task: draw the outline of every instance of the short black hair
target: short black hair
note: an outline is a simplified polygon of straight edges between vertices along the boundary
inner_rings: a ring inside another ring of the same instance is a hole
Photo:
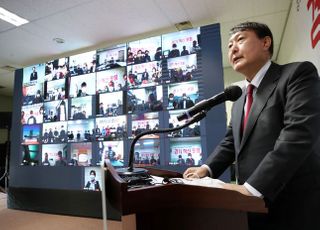
[[[230,35],[234,34],[240,31],[244,31],[249,30],[254,31],[257,36],[257,37],[261,39],[267,37],[265,36],[269,36],[271,39],[271,44],[269,48],[269,52],[272,58],[273,52],[273,37],[272,33],[270,29],[266,24],[255,22],[251,22],[247,21],[249,22],[244,22],[237,25],[230,29]]]
[[[94,174],[96,177],[96,171],[95,170],[91,170],[89,174],[89,175]]]

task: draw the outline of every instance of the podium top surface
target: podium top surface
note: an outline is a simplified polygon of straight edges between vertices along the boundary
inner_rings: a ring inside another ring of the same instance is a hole
[[[167,184],[151,186],[143,186],[139,188],[129,188],[126,183],[117,173],[111,165],[107,165],[106,176],[106,195],[112,206],[125,215],[141,212],[153,211],[161,209],[176,208],[194,208],[219,209],[246,212],[251,212],[266,213],[267,209],[263,200],[256,197],[246,196],[238,192],[219,188],[215,188],[182,184]],[[182,177],[180,173],[152,168],[148,168],[150,175],[166,177]]]

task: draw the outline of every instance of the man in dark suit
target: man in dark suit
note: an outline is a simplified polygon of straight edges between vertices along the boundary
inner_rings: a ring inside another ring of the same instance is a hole
[[[183,94],[179,102],[178,107],[180,109],[186,109],[191,107],[195,105],[194,104],[192,100],[191,101],[190,97],[187,97],[186,93],[183,93]]]
[[[174,43],[172,46],[172,49],[169,53],[168,58],[180,57],[178,56],[180,56],[180,52],[178,48],[177,49],[177,44]]]
[[[224,188],[237,191],[243,194],[260,197],[264,200],[269,210],[268,214],[259,214],[249,213],[248,218],[249,229],[269,229],[320,229],[318,218],[320,211],[320,143],[319,139],[320,115],[320,82],[316,68],[310,62],[294,63],[279,65],[270,61],[273,53],[273,40],[271,31],[266,25],[253,22],[246,22],[238,25],[231,29],[231,36],[229,42],[229,60],[234,70],[244,75],[246,80],[246,87],[242,96],[234,104],[232,110],[232,118],[225,137],[208,158],[204,166],[188,168],[184,174],[184,178],[210,176],[217,178],[235,161],[237,184],[225,183]],[[252,96],[249,92],[249,88],[253,89]]]
[[[36,67],[34,67],[36,66],[32,67],[32,73],[30,75],[30,81],[34,81],[38,79],[37,70],[36,72]]]

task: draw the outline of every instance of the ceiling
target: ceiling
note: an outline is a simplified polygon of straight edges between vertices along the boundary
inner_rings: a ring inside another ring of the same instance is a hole
[[[229,65],[226,56],[226,42],[228,38],[228,30],[234,25],[244,21],[251,20],[262,22],[269,25],[274,35],[275,52],[274,59],[276,59],[292,0],[171,0],[22,0],[0,0],[0,6],[27,19],[30,23],[17,27],[0,20],[0,85],[5,87],[0,90],[0,95],[13,96],[14,71],[7,69],[11,67],[19,68],[47,61],[57,57],[62,57],[107,46],[148,36],[158,35],[164,33],[178,31],[174,24],[185,21],[190,21],[193,27],[215,23],[221,23],[221,32],[223,59],[224,68]],[[57,37],[65,40],[64,44],[58,44],[52,40]]]

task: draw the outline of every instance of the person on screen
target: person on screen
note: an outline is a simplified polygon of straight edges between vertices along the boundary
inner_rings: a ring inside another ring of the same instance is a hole
[[[78,160],[78,155],[77,154],[73,154],[71,159],[68,163],[69,166],[78,166],[79,165]]]
[[[147,50],[145,50],[144,54],[144,58],[143,62],[146,63],[147,62],[151,62],[151,58],[149,54],[149,51]]]
[[[34,65],[32,68],[32,73],[30,75],[30,81],[34,81],[38,79],[37,70],[36,72],[36,68]]]
[[[41,94],[41,91],[39,90],[37,90],[36,94],[33,100],[33,104],[40,103],[42,103],[43,102],[43,98]]]
[[[92,73],[96,71],[96,60],[92,60],[90,68],[90,73]]]
[[[184,56],[189,54],[189,51],[187,50],[185,45],[184,44],[183,49],[181,52],[181,56]]]
[[[36,124],[36,119],[34,115],[33,114],[33,110],[30,110],[29,114],[30,112],[30,115],[27,121],[27,124]]]
[[[145,129],[145,131],[150,131],[151,130],[149,122],[147,121]]]
[[[111,145],[109,145],[107,150],[105,152],[107,159],[109,159],[111,162],[116,160],[116,152],[113,150]]]
[[[39,109],[39,116],[42,116],[40,117],[44,116],[44,106],[41,106]]]
[[[108,104],[107,107],[106,111],[105,116],[114,116],[114,109],[112,105],[113,104]]]
[[[152,155],[150,160],[150,164],[153,165],[157,165],[157,161],[154,156],[155,155]]]
[[[78,90],[77,97],[88,96],[87,91],[87,83],[86,82],[82,82],[81,87],[82,88]]]
[[[124,130],[125,132],[123,125],[122,127],[120,123],[117,124],[116,133],[116,137],[119,139],[123,137],[124,137]]]
[[[180,52],[178,48],[177,49],[177,44],[173,43],[175,44],[172,44],[172,48],[170,52],[169,53],[168,58],[172,58],[181,56],[180,55]]]
[[[67,118],[66,110],[67,110],[65,101],[62,100],[57,109],[57,121],[65,121]]]
[[[146,68],[145,70],[142,74],[141,81],[142,84],[147,84],[149,80],[149,74]]]
[[[183,75],[183,77],[182,81],[188,81],[192,80],[193,77],[191,72],[187,71],[185,75]]]
[[[96,135],[99,136],[101,135],[101,131],[98,125],[97,124],[95,130],[94,130]]]
[[[147,107],[152,111],[157,111],[162,110],[162,102],[156,98],[156,94],[157,93],[153,92],[149,94],[148,98],[148,102]]]
[[[137,76],[136,75],[131,72],[133,71],[129,71],[128,82],[131,87],[134,86],[136,86],[138,83]]]
[[[115,90],[115,84],[113,80],[110,80],[108,84],[109,89],[108,92],[114,92]]]
[[[186,165],[190,166],[194,166],[195,165],[195,161],[194,158],[193,158],[191,153],[188,153],[188,158],[186,160]]]
[[[128,47],[127,50],[127,59],[128,57],[128,56],[132,54],[132,50],[131,47]]]
[[[48,139],[48,143],[53,143],[54,141],[54,135],[52,129],[53,128],[49,128]]]
[[[105,129],[105,139],[107,140],[111,140],[111,127],[110,129],[109,124]]]
[[[135,58],[134,57],[134,62],[135,64],[139,64],[144,62],[144,55],[141,49],[140,48],[137,52],[137,54]]]
[[[183,159],[181,154],[179,154],[178,157],[177,164],[180,165],[185,165],[185,160]]]
[[[159,47],[156,49],[156,52],[154,56],[155,61],[160,61],[162,58],[162,49],[163,48]]]
[[[194,103],[190,98],[191,97],[187,97],[186,93],[183,93],[182,97],[179,102],[178,107],[180,109],[186,109],[191,107],[195,104]]]
[[[82,69],[79,63],[75,68],[74,72],[78,75],[80,75],[84,74],[83,69],[83,67]]]
[[[59,141],[59,132],[56,126],[54,129],[53,136],[54,134],[54,141],[55,143]]]
[[[61,124],[61,129],[59,134],[59,138],[60,142],[66,142],[67,138],[67,134],[65,129],[63,124],[62,126]]]
[[[153,67],[152,70],[152,75],[151,79],[152,77],[152,82],[159,83],[160,82],[159,75],[159,71],[155,68],[157,67]]]
[[[128,53],[127,62],[129,64],[135,63],[134,62],[134,57],[133,53]]]
[[[90,141],[91,140],[90,135],[90,131],[89,130],[85,130],[84,136],[84,140]]]
[[[118,91],[125,90],[125,86],[124,88],[121,83],[118,83],[116,91],[117,90]]]
[[[175,82],[179,82],[184,81],[184,78],[182,69],[180,67],[178,69],[177,67],[174,71],[173,76],[174,79],[172,80]]]
[[[78,129],[76,136],[77,141],[80,141],[81,137],[80,129],[79,131]]]
[[[198,46],[197,42],[195,39],[192,43],[192,46],[190,51],[191,55],[193,53],[195,53],[201,50],[200,46]]]
[[[99,183],[96,179],[96,172],[95,170],[91,170],[89,174],[90,175],[90,179],[89,180],[86,184],[85,188],[84,189],[88,190],[97,191],[101,191],[101,189]]]
[[[49,139],[49,134],[47,129],[46,128],[43,134],[43,143],[48,143]]]
[[[57,158],[56,163],[55,161],[55,166],[66,166],[67,164],[66,160],[63,158],[62,151],[58,151]]]
[[[98,114],[104,115],[104,106],[103,102],[100,102],[99,105],[99,110]]]
[[[84,62],[86,63],[83,63],[82,70],[83,74],[86,74],[90,72],[90,70],[88,66],[88,63]]]
[[[140,152],[136,151],[134,154],[134,163],[136,164],[140,164],[141,163],[140,160]]]
[[[59,64],[58,69],[55,75],[57,79],[63,79],[66,75],[67,69],[66,64],[62,64],[64,65],[60,65]]]
[[[48,154],[49,153],[45,152],[44,157],[44,159],[42,163],[43,166],[50,166],[50,163],[48,158]]]
[[[231,28],[228,46],[228,53],[229,61],[234,70],[244,75],[245,83],[242,96],[233,104],[231,121],[227,130],[226,135],[201,167],[191,167],[184,172],[184,178],[212,176],[217,179],[231,164],[235,163],[236,173],[236,184],[226,183],[222,185],[226,189],[237,191],[245,195],[259,197],[264,200],[268,210],[267,214],[248,213],[249,230],[280,229],[320,229],[320,224],[318,218],[320,210],[320,105],[320,82],[317,70],[311,62],[297,62],[280,65],[271,61],[274,43],[272,33],[267,25],[255,22],[243,22]]]
[[[168,98],[168,108],[170,109],[174,109],[178,108],[178,104],[175,98],[174,99],[174,95],[173,93],[169,93]]]
[[[73,141],[74,140],[74,136],[73,131],[68,131],[68,139],[69,141]]]
[[[21,111],[21,124],[25,124],[26,123],[25,116],[25,112],[23,111]]]
[[[30,165],[30,164],[32,160],[30,155],[30,151],[28,145],[23,145],[23,150],[24,148],[23,153],[23,158],[21,164],[22,165]]]

